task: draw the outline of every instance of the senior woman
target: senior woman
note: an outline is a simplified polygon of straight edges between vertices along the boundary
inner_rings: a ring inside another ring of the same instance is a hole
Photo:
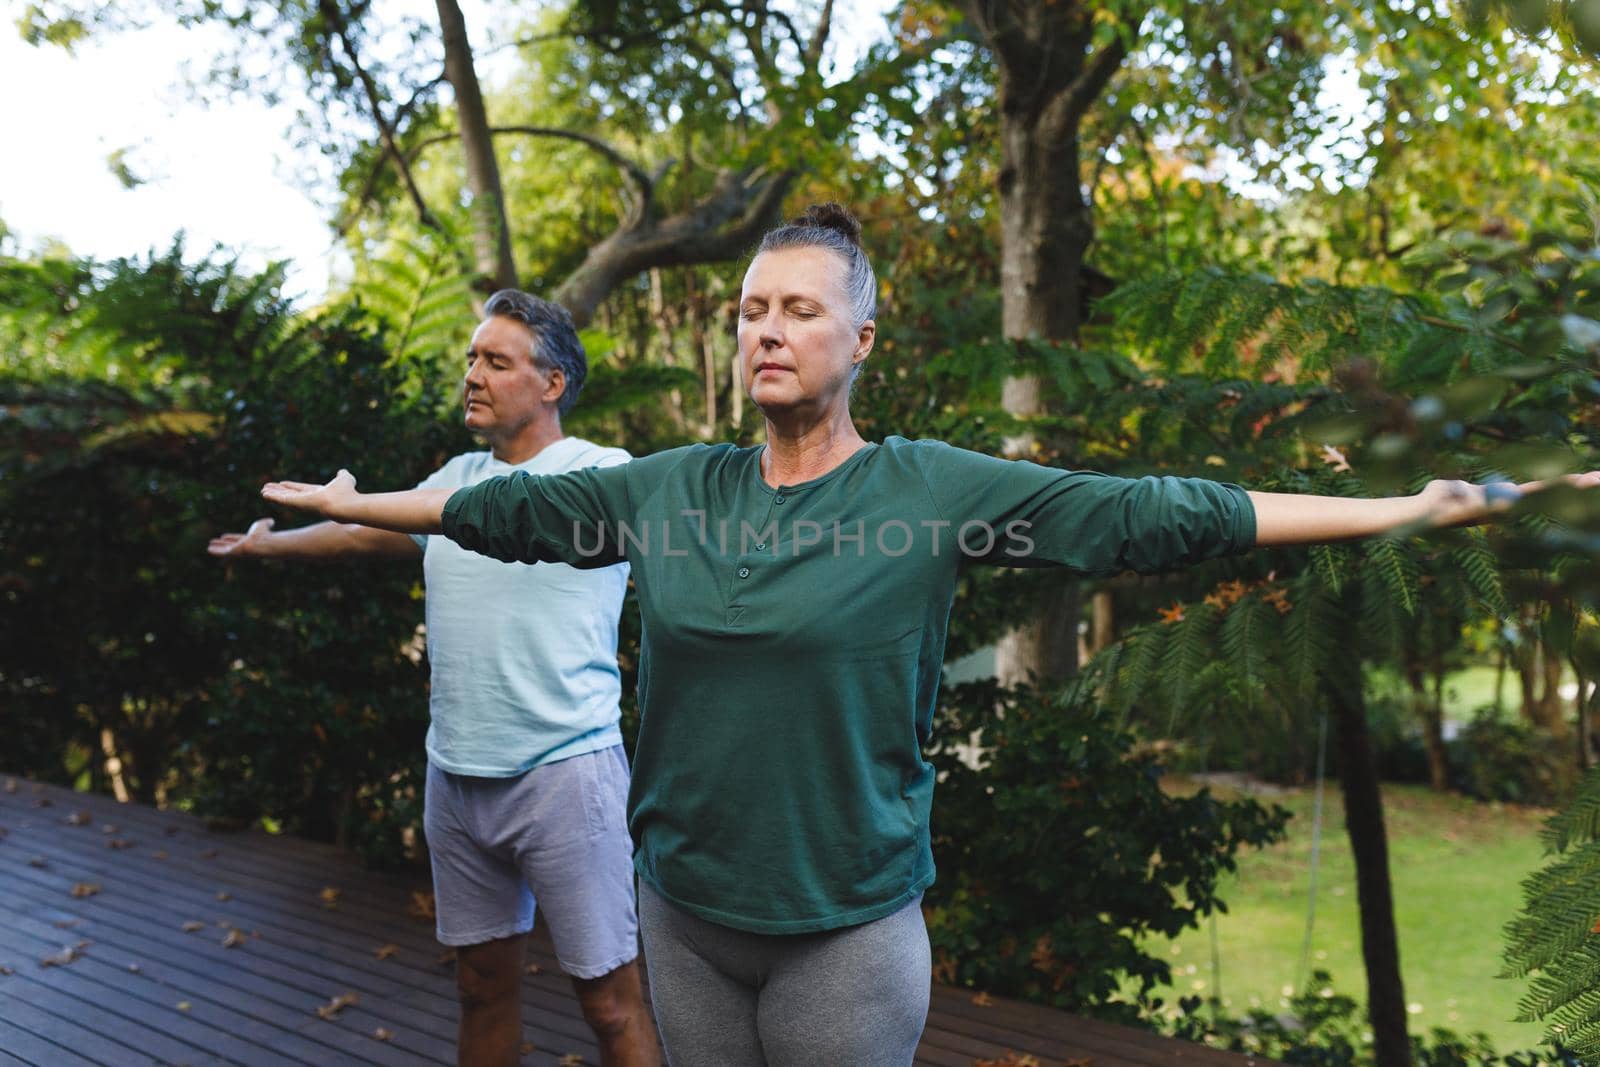
[[[448,537],[495,558],[592,566],[631,562],[644,625],[638,689],[642,718],[629,805],[645,947],[661,1032],[670,1062],[683,1065],[910,1064],[925,1019],[930,983],[929,947],[918,902],[934,876],[928,828],[934,773],[920,752],[930,730],[957,574],[963,564],[1061,565],[1085,575],[1159,571],[1252,548],[1369,536],[1408,524],[1480,522],[1495,507],[1482,487],[1435,481],[1415,497],[1361,500],[1256,493],[1210,481],[1155,477],[1132,480],[1000,460],[933,441],[863,441],[849,415],[850,384],[874,345],[875,281],[854,219],[839,205],[824,205],[767,234],[745,276],[739,305],[738,348],[750,396],[766,418],[765,446],[690,445],[621,465],[546,476],[511,475],[465,489],[361,495],[346,471],[324,486],[282,482],[262,489],[267,499],[347,522]]]

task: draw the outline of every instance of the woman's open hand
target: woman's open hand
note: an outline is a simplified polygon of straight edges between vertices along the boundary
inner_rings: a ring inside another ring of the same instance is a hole
[[[1580,489],[1590,489],[1600,486],[1600,470],[1548,480],[1523,483],[1497,482],[1482,485],[1456,480],[1435,480],[1428,482],[1417,495],[1417,499],[1424,504],[1431,524],[1442,527],[1462,525],[1480,522],[1508,508],[1525,495],[1565,484]]]

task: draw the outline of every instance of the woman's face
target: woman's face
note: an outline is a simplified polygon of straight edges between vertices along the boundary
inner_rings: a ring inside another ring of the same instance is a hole
[[[872,322],[856,325],[843,289],[846,265],[840,255],[819,247],[799,247],[766,252],[758,255],[746,273],[740,298],[738,336],[741,367],[749,396],[769,417],[790,412],[824,413],[845,404],[855,366],[867,357],[876,329]]]

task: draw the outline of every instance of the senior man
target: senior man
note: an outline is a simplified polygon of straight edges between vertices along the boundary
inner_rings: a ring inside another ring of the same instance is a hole
[[[431,686],[424,826],[432,862],[439,941],[456,947],[460,1004],[458,1055],[462,1067],[508,1067],[518,1062],[521,1041],[520,990],[526,935],[539,908],[608,1067],[658,1064],[657,1037],[642,999],[631,851],[624,811],[629,775],[618,726],[620,683],[616,654],[618,618],[627,580],[627,564],[582,571],[563,564],[506,564],[463,549],[444,538],[401,534],[331,521],[280,532],[264,517],[240,533],[221,534],[207,549],[216,557],[314,560],[375,556],[423,560]],[[575,404],[588,368],[570,316],[559,306],[513,289],[491,295],[469,346],[463,388],[465,423],[489,448],[456,456],[422,482],[421,488],[458,488],[516,470],[545,474],[625,463],[628,453],[564,435],[560,420]]]

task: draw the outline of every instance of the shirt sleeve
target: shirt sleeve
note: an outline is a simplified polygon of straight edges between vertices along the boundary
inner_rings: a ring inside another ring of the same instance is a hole
[[[627,559],[618,535],[631,513],[628,484],[629,463],[612,466],[591,467],[559,474],[532,475],[519,471],[458,490],[446,503],[442,518],[443,534],[467,549],[507,562],[563,562],[582,569],[613,565]]]
[[[1013,566],[1060,565],[1091,578],[1126,572],[1152,573],[1246,551],[1255,545],[1255,512],[1247,494],[1240,486],[1202,479],[1161,476],[1126,478],[1047,467],[1025,461],[1008,461],[935,442],[919,442],[923,475],[936,507],[976,561]]]
[[[452,486],[458,483],[454,469],[461,457],[457,456],[448,461],[444,465],[421,481],[415,488],[420,489],[431,489]],[[411,538],[422,552],[426,553],[429,535],[423,534],[410,534]]]

